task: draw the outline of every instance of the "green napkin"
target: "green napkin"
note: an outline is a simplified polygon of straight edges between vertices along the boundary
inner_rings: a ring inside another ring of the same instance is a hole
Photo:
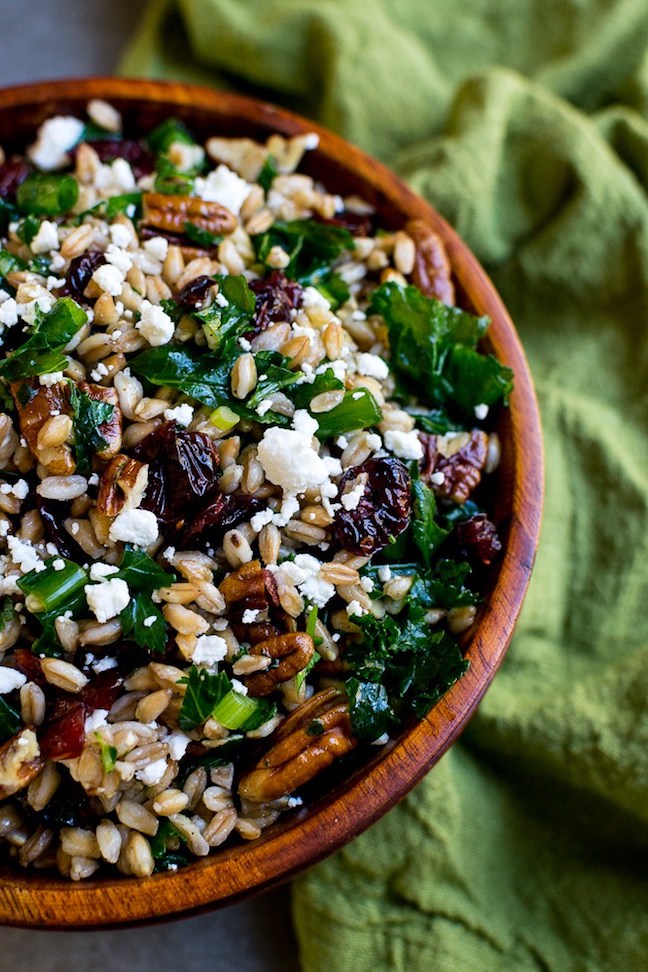
[[[633,972],[648,969],[648,447],[648,11],[644,0],[319,0],[181,0],[151,5],[122,66],[124,73],[206,79],[288,105],[316,118],[390,163],[452,222],[488,269],[516,321],[535,376],[543,417],[547,470],[547,493],[542,540],[528,599],[506,662],[462,739],[408,798],[356,842],[294,882],[294,912],[304,972]]]

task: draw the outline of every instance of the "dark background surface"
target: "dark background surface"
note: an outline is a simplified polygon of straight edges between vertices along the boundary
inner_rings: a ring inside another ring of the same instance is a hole
[[[283,889],[199,918],[125,931],[83,932],[39,932],[0,928],[0,972],[77,972],[199,972],[295,972],[299,969],[290,917],[288,891]],[[0,0],[0,85],[75,76],[111,74],[144,6],[139,0]]]

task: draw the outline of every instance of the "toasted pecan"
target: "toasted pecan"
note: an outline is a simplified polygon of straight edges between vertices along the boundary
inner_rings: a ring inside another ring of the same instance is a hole
[[[108,464],[103,471],[98,489],[97,504],[97,509],[99,513],[110,516],[116,516],[125,509],[136,507],[142,498],[148,482],[148,465],[119,452]]]
[[[143,224],[167,232],[184,234],[187,223],[214,234],[229,234],[236,228],[237,222],[236,216],[225,207],[218,203],[205,201],[197,197],[181,195],[168,195],[160,193],[144,193],[143,198]]]
[[[278,661],[271,669],[249,675],[244,681],[251,697],[269,695],[277,685],[290,679],[304,669],[314,654],[314,644],[311,636],[303,632],[291,632],[274,636],[250,646],[249,655],[262,655]]]
[[[445,246],[439,235],[423,220],[410,220],[405,226],[405,231],[414,240],[416,252],[412,276],[413,283],[428,297],[434,297],[448,305],[455,305],[455,292],[451,274],[451,269]]]
[[[43,765],[43,759],[40,754],[39,746],[36,735],[32,728],[27,727],[5,742],[0,749],[0,799],[4,799],[24,788],[37,776]]]

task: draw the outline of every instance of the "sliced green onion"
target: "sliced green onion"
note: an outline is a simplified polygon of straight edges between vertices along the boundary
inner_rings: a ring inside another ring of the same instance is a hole
[[[26,596],[25,605],[30,612],[35,613],[48,612],[69,601],[79,594],[88,582],[87,574],[81,567],[71,561],[58,557],[52,557],[46,563],[46,569],[39,572],[33,570],[21,577],[16,583]],[[63,559],[64,567],[59,570],[54,570],[53,563]]]
[[[319,426],[316,435],[322,440],[351,431],[368,428],[379,423],[382,417],[381,409],[369,391],[363,387],[352,391],[348,391],[341,403],[329,411],[317,415]]]
[[[219,406],[209,415],[209,422],[221,431],[227,432],[236,426],[240,420],[239,416],[231,409],[227,406]]]
[[[196,144],[194,139],[184,124],[176,118],[169,118],[163,122],[148,135],[147,140],[150,148],[157,154],[167,152],[172,144],[178,142],[188,145],[192,145]]]
[[[76,179],[70,175],[58,175],[38,173],[27,178],[18,188],[16,196],[17,205],[21,211],[28,214],[43,215],[58,215],[69,211],[75,204],[78,198],[79,187]]]
[[[314,635],[318,617],[318,609],[316,605],[313,605],[310,610],[308,615],[306,627],[305,632],[307,634],[312,638],[314,638]]]
[[[266,703],[261,699],[251,698],[232,689],[220,700],[212,711],[212,717],[227,729],[234,730],[242,728],[249,719],[255,714],[261,703]]]
[[[109,773],[114,770],[117,758],[117,749],[106,742],[97,730],[94,735],[100,751],[100,758],[103,769],[105,773]]]

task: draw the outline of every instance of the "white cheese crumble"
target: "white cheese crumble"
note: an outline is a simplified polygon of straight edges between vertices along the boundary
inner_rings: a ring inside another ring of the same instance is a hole
[[[165,758],[161,758],[150,763],[142,769],[135,771],[135,777],[147,786],[153,786],[159,783],[167,769],[167,763]]]
[[[432,473],[430,477],[430,482],[434,485],[439,486],[445,484],[445,475],[442,471],[438,471]]]
[[[96,661],[92,665],[93,671],[98,674],[117,667],[118,665],[117,659],[107,656]]]
[[[357,600],[353,600],[346,605],[346,612],[349,617],[356,616],[361,616],[367,613],[365,610]]]
[[[84,128],[83,122],[76,118],[69,116],[56,116],[49,119],[39,128],[36,142],[28,150],[28,155],[37,167],[46,171],[50,171],[63,167],[69,160],[67,153],[81,138]]]
[[[239,680],[234,677],[231,681],[232,690],[242,695],[248,695],[248,688]]]
[[[151,346],[160,346],[168,343],[173,336],[175,325],[167,313],[160,307],[145,299],[141,306],[141,317],[135,326],[146,339]]]
[[[195,182],[195,194],[206,201],[219,203],[229,209],[234,215],[238,216],[243,203],[251,191],[253,187],[225,165],[221,164],[205,178],[197,178]]]
[[[168,240],[160,235],[147,240],[143,243],[143,247],[146,252],[155,259],[163,263],[166,258],[168,250]]]
[[[31,249],[34,254],[43,254],[59,249],[58,227],[56,223],[48,220],[43,220],[40,225],[38,231],[32,240],[30,245]]]
[[[352,489],[341,496],[340,501],[343,508],[348,511],[356,510],[366,489],[366,483],[362,482],[358,482]]]
[[[242,616],[241,620],[243,624],[252,624],[256,619],[260,613],[260,609],[245,609]]]
[[[133,261],[130,255],[123,249],[117,246],[113,243],[109,243],[104,255],[108,263],[115,267],[125,275],[133,267]]]
[[[177,730],[170,733],[165,740],[169,748],[169,754],[172,759],[178,761],[184,756],[191,740],[188,735],[179,730]]]
[[[287,582],[295,585],[304,598],[319,607],[324,607],[335,594],[335,586],[322,578],[321,573],[322,563],[310,554],[298,554],[293,561],[285,561],[279,565],[269,565],[267,569],[275,575],[279,583]]]
[[[26,540],[22,540],[10,534],[7,538],[7,544],[12,561],[19,567],[22,573],[27,573],[33,570],[39,572],[45,569],[45,565],[41,560],[36,551],[32,546],[30,542]]]
[[[129,604],[130,596],[127,583],[122,578],[113,578],[96,584],[86,585],[84,589],[88,606],[100,623],[110,620],[118,615]]]
[[[114,542],[121,541],[134,544],[143,547],[148,547],[158,539],[159,533],[157,520],[154,513],[150,511],[137,509],[130,509],[119,514],[110,526],[109,536]]]
[[[0,304],[0,324],[4,327],[13,327],[18,321],[18,307],[15,298],[9,298]]]
[[[486,419],[489,412],[489,406],[484,403],[480,403],[474,407],[474,414],[476,418],[480,421]]]
[[[90,580],[97,582],[101,582],[107,577],[119,571],[119,568],[113,565],[99,562],[94,562],[90,568]]]
[[[113,244],[121,249],[127,249],[133,241],[133,238],[131,233],[127,226],[121,223],[114,223],[109,226],[110,237]]]
[[[384,445],[387,450],[391,452],[399,458],[407,460],[417,460],[423,458],[423,448],[416,430],[406,432],[399,430],[389,430],[384,433]]]
[[[356,365],[358,373],[361,375],[375,378],[379,380],[383,380],[387,378],[389,374],[389,368],[386,362],[380,356],[370,353],[364,352],[356,355]]]
[[[391,579],[392,575],[391,569],[388,565],[384,565],[379,567],[377,572],[378,578],[381,583],[385,583]]]
[[[331,306],[330,303],[322,293],[316,288],[308,285],[304,290],[302,296],[301,307],[305,309],[314,308],[329,311]]]
[[[29,492],[29,488],[28,483],[24,480],[18,480],[15,484],[4,483],[0,485],[0,494],[6,495],[10,494],[21,500],[25,499]]]
[[[27,681],[26,676],[20,672],[6,667],[0,667],[0,694],[5,694],[11,692],[20,687]]]
[[[199,665],[212,666],[223,660],[226,656],[228,648],[227,643],[223,638],[217,635],[200,635],[197,639],[196,645],[192,654],[191,659],[194,664]]]
[[[107,724],[107,717],[109,710],[105,709],[95,709],[86,719],[84,725],[85,734],[87,735],[95,731],[101,727]]]
[[[44,288],[34,299],[17,303],[18,314],[27,325],[34,326],[37,316],[39,312],[46,313],[52,309],[56,300],[55,296]]]
[[[143,620],[142,624],[146,628],[150,628],[155,624],[158,619],[157,615],[151,615]]]
[[[165,409],[164,414],[165,421],[174,421],[186,427],[189,426],[193,418],[194,408],[190,405],[186,403],[174,407]]]
[[[39,384],[46,387],[52,386],[61,382],[64,380],[64,374],[61,370],[47,374],[43,374],[39,376]]]
[[[92,276],[92,280],[103,292],[113,296],[120,296],[124,282],[124,274],[119,268],[109,263],[96,268]]]
[[[288,494],[297,494],[329,482],[329,474],[325,463],[312,446],[312,437],[319,424],[304,410],[298,410],[293,417],[293,430],[274,427],[267,428],[258,447],[258,458],[269,481],[279,486]]]
[[[259,403],[255,410],[259,416],[262,416],[272,409],[273,405],[272,399],[262,399]]]

